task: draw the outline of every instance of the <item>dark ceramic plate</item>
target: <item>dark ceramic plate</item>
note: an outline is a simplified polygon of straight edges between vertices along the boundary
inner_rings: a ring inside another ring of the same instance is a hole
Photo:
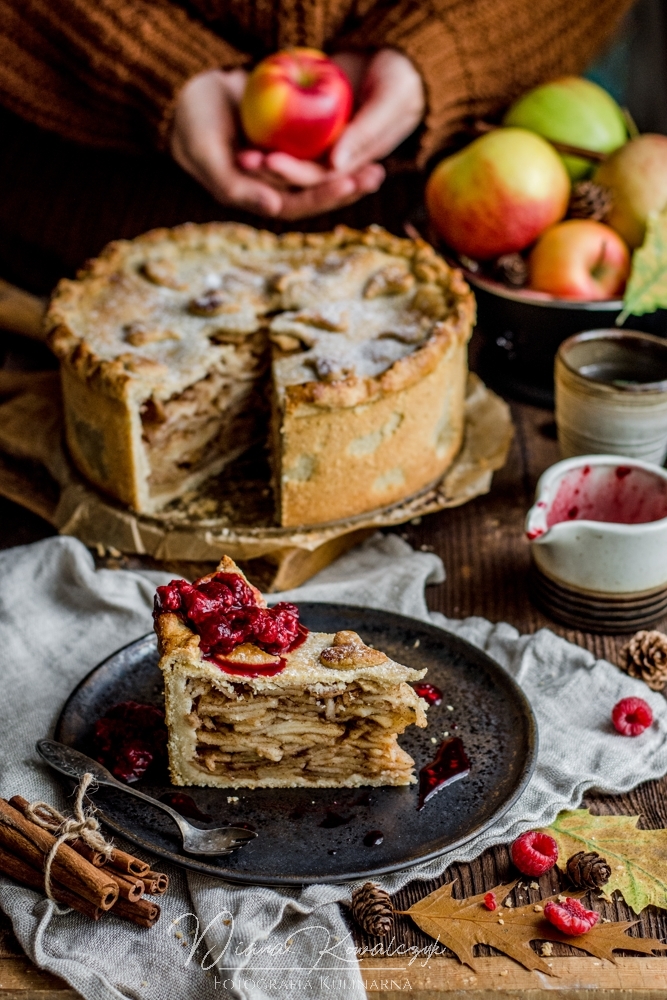
[[[443,690],[442,705],[430,708],[428,729],[409,728],[399,742],[415,759],[417,771],[431,760],[444,732],[461,737],[472,767],[468,776],[442,789],[417,812],[417,786],[351,789],[285,789],[233,790],[191,787],[183,790],[212,821],[201,826],[240,822],[251,824],[260,835],[237,853],[213,861],[185,855],[176,831],[166,814],[111,789],[100,789],[94,796],[103,823],[143,848],[187,868],[236,882],[276,885],[285,884],[333,883],[368,878],[421,863],[463,844],[490,826],[518,798],[533,772],[537,748],[536,726],[529,704],[519,687],[497,663],[467,642],[439,628],[388,612],[347,606],[303,603],[300,607],[302,621],[312,630],[330,632],[350,628],[393,658],[414,668],[428,667],[427,680]],[[116,704],[129,699],[162,705],[163,689],[154,635],[149,635],[118,651],[92,671],[73,692],[60,715],[55,737],[62,742],[89,753],[94,721]],[[174,790],[165,772],[143,780],[137,787],[156,798]],[[363,842],[370,831],[382,831],[382,844],[367,847]],[[228,803],[228,794],[238,796],[239,802]]]

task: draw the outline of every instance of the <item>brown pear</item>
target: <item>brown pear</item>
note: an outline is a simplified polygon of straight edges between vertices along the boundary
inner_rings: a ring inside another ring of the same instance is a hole
[[[624,239],[631,249],[641,246],[645,236],[647,218],[651,212],[660,211],[667,206],[667,136],[647,133],[632,139],[611,155],[598,169],[594,178],[596,182],[611,189],[614,205],[606,220]]]

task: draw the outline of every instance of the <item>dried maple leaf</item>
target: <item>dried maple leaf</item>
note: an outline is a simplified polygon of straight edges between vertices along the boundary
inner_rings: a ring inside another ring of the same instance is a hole
[[[562,811],[547,831],[557,841],[561,867],[565,866],[566,859],[577,851],[595,851],[606,858],[613,874],[602,890],[608,899],[615,890],[620,892],[628,905],[636,914],[650,904],[667,909],[667,830],[637,830],[637,816],[595,815],[584,809]]]
[[[488,945],[502,952],[528,969],[556,976],[557,972],[530,947],[530,941],[540,940],[564,943],[588,952],[596,957],[614,962],[613,950],[624,949],[649,954],[657,950],[667,950],[667,945],[656,939],[630,938],[624,932],[637,921],[615,922],[597,924],[583,936],[569,937],[561,933],[545,919],[542,911],[536,911],[534,902],[523,906],[490,911],[483,904],[485,893],[459,900],[452,897],[453,883],[447,883],[405,911],[423,931],[443,944],[456,954],[460,961],[478,972],[478,960],[473,954],[474,946],[482,944]],[[498,900],[504,900],[517,881],[491,890]],[[540,900],[540,906],[544,906],[548,899]],[[573,893],[579,898],[584,893]]]
[[[643,245],[634,252],[631,272],[625,292],[623,310],[616,320],[616,325],[620,325],[631,315],[641,315],[667,307],[667,208],[658,213],[651,213],[648,220],[646,235]]]

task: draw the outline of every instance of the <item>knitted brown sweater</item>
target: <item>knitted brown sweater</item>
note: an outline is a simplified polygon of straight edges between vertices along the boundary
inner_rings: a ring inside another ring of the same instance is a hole
[[[580,72],[615,27],[631,0],[180,0],[0,0],[0,103],[30,121],[79,142],[131,150],[167,144],[176,96],[188,78],[206,69],[249,66],[270,52],[291,45],[307,45],[330,51],[391,46],[407,54],[422,75],[428,102],[421,159],[441,147],[467,116],[494,113],[525,89],[558,74]]]

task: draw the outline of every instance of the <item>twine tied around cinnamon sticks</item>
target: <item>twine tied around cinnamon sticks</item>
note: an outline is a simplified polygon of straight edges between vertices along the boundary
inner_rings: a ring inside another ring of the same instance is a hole
[[[113,845],[104,838],[100,831],[99,824],[94,815],[94,810],[90,808],[84,812],[82,799],[93,780],[93,774],[85,773],[77,786],[73,809],[74,817],[66,817],[52,806],[42,800],[26,805],[25,816],[37,825],[51,833],[56,838],[44,860],[44,889],[46,896],[55,903],[51,881],[51,868],[55,857],[61,845],[69,841],[81,840],[94,851],[102,855],[105,861],[109,860],[113,852]]]
[[[108,844],[83,808],[83,796],[90,782],[86,782],[77,790],[75,816],[67,820],[45,803],[36,802],[32,804],[18,794],[7,800],[0,798],[0,873],[41,892],[48,886],[52,900],[97,921],[107,912],[145,928],[151,928],[160,917],[160,906],[145,895],[161,895],[167,890],[169,879],[165,873],[151,871],[148,863]],[[97,843],[101,849],[91,846],[90,833],[101,838]]]

